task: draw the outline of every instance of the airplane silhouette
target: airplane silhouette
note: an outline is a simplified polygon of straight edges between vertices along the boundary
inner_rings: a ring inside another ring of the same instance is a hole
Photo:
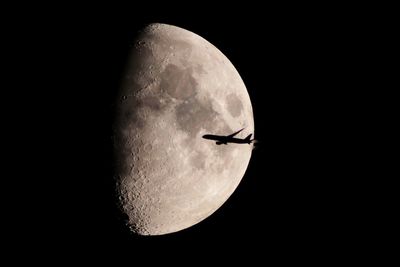
[[[234,136],[241,132],[244,128],[242,128],[242,129],[230,135],[226,136],[212,135],[208,134],[201,136],[205,139],[212,140],[216,141],[216,144],[219,145],[223,144],[227,145],[227,143],[247,144],[250,144],[255,141],[255,139],[251,139],[252,134],[250,134],[245,138],[244,139],[236,138]]]

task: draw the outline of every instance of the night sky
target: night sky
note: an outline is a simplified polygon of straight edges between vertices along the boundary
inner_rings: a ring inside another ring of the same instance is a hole
[[[350,72],[349,62],[343,63],[351,48],[352,28],[325,9],[318,13],[312,12],[304,6],[301,13],[297,8],[272,8],[251,7],[247,10],[203,12],[199,15],[179,11],[171,12],[130,7],[110,11],[105,5],[101,10],[73,8],[57,9],[42,16],[33,16],[22,25],[20,34],[24,36],[20,51],[30,55],[26,68],[33,70],[40,81],[31,87],[36,91],[35,116],[45,122],[31,124],[38,142],[32,165],[41,166],[37,180],[28,182],[39,187],[25,218],[33,228],[21,230],[28,246],[35,246],[37,239],[45,243],[45,250],[51,251],[65,245],[69,249],[59,253],[73,256],[93,250],[96,254],[102,251],[132,251],[135,255],[152,250],[173,251],[179,247],[196,253],[204,250],[214,254],[223,249],[228,249],[227,257],[245,249],[261,251],[260,258],[306,257],[315,254],[330,253],[340,247],[350,246],[353,241],[351,218],[354,210],[346,204],[353,184],[348,181],[348,175],[341,166],[350,164],[348,155],[344,158],[340,150],[347,126],[337,127],[347,99],[351,98],[346,78]],[[127,56],[137,30],[152,22],[167,23],[189,30],[203,37],[222,51],[238,70],[248,90],[253,106],[255,125],[255,136],[260,145],[253,153],[248,169],[236,191],[220,209],[199,224],[174,234],[152,237],[140,237],[130,233],[117,209],[113,192],[111,145],[112,100],[116,93]]]

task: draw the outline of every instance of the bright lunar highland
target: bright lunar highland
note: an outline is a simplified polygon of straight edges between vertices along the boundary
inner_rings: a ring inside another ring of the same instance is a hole
[[[202,139],[203,134],[228,135],[244,127],[246,128],[235,137],[243,138],[254,131],[252,105],[244,83],[234,66],[217,48],[201,37],[185,29],[165,24],[151,24],[143,29],[138,36],[130,55],[116,103],[116,116],[114,126],[114,145],[117,191],[122,211],[127,215],[129,227],[136,233],[142,235],[160,235],[175,232],[192,226],[211,215],[227,200],[237,187],[245,173],[252,153],[252,145],[244,144],[226,144],[218,145],[213,141]]]

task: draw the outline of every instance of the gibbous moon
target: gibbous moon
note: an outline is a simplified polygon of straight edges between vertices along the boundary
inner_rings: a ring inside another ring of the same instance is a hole
[[[182,28],[163,24],[151,24],[141,31],[131,52],[116,104],[116,115],[114,127],[114,146],[116,169],[117,190],[122,210],[128,217],[128,224],[132,231],[141,235],[160,235],[175,232],[195,225],[215,212],[232,194],[240,182],[247,168],[252,153],[252,145],[244,144],[236,144],[218,145],[213,141],[202,139],[203,134],[228,135],[246,127],[237,137],[241,139],[254,132],[252,105],[244,83],[233,65],[217,48],[201,37]]]

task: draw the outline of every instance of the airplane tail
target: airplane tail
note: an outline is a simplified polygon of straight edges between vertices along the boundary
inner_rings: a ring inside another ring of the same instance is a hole
[[[248,135],[244,140],[247,142],[245,143],[252,144],[253,142],[253,149],[255,149],[257,145],[258,141],[255,139],[251,139],[252,135],[251,133],[250,135]]]
[[[248,144],[252,144],[250,143],[255,139],[251,140],[251,138],[252,134],[250,134],[244,139]]]

